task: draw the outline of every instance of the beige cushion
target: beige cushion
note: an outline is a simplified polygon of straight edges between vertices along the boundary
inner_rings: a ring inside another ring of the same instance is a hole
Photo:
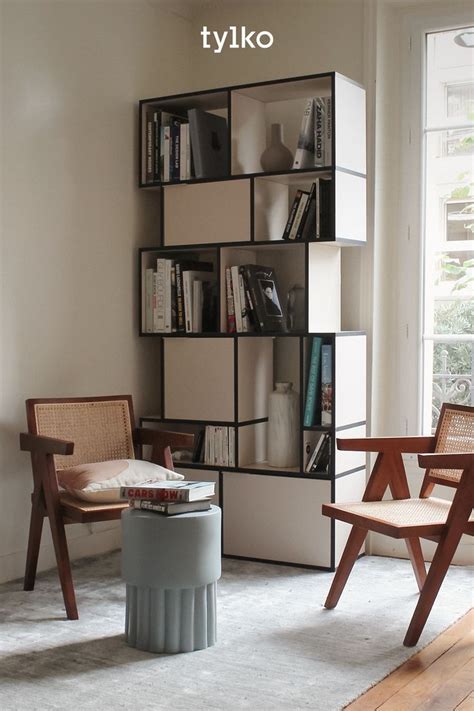
[[[148,482],[184,479],[183,475],[147,461],[126,459],[128,460],[115,460],[77,465],[57,472],[59,485],[70,494],[84,500],[99,503],[113,503],[121,501],[120,496],[120,486],[134,486]]]

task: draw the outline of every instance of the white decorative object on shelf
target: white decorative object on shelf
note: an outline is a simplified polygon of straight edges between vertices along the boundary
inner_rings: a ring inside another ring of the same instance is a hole
[[[267,461],[270,466],[281,468],[298,466],[299,460],[298,446],[299,438],[299,398],[297,393],[292,390],[292,383],[287,382],[275,383],[275,390],[269,396],[267,440]]]
[[[283,126],[279,123],[275,123],[271,125],[271,140],[270,144],[261,155],[260,161],[263,170],[267,172],[288,170],[292,168],[293,162],[293,156],[291,152],[283,143]]]

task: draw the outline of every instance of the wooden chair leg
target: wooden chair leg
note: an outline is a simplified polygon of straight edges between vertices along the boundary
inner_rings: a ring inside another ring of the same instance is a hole
[[[328,609],[334,608],[337,604],[342,593],[348,578],[362,546],[367,535],[367,530],[353,526],[332,583],[331,587],[324,606]]]
[[[419,538],[406,538],[406,544],[419,590],[421,592],[427,576],[420,540]]]
[[[74,620],[78,619],[78,614],[72,577],[71,569],[64,524],[62,520],[59,516],[50,517],[50,523],[56,558],[65,607],[68,619]]]
[[[44,511],[38,504],[33,496],[28,543],[25,571],[24,582],[24,591],[30,591],[34,589],[37,567],[44,517]]]
[[[458,530],[450,528],[445,536],[438,545],[427,575],[426,580],[421,591],[418,602],[413,615],[404,640],[404,645],[408,647],[416,645],[422,632],[440,588],[456,550],[462,535],[462,529]]]

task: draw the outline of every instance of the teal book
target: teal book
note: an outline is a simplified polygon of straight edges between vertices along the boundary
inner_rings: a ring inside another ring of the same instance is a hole
[[[319,379],[320,362],[321,356],[322,339],[318,337],[314,337],[312,343],[312,347],[310,365],[308,375],[305,410],[304,415],[304,427],[311,427],[314,423],[314,417]]]

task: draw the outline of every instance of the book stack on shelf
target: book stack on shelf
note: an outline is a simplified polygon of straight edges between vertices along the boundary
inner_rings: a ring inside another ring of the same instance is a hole
[[[201,429],[198,433],[192,459],[193,463],[203,463],[207,465],[218,466],[235,466],[235,432],[234,428],[222,426],[207,425],[205,429]]]
[[[309,240],[325,238],[331,238],[331,225],[332,197],[331,182],[329,178],[317,178],[312,184],[309,191],[297,190],[282,237],[285,240]]]
[[[332,363],[333,359],[332,344],[323,344],[323,338],[313,336],[312,340],[310,360],[307,381],[304,415],[304,427],[309,428],[316,426],[330,427],[332,423],[333,397],[332,378]],[[326,432],[321,435],[309,456],[305,469],[307,473],[328,471],[331,452],[331,436]]]
[[[121,487],[120,494],[121,499],[129,501],[130,507],[166,515],[174,515],[192,512],[209,510],[211,506],[210,498],[215,494],[215,482],[189,481],[181,480],[173,482],[167,482],[144,483],[138,486],[130,487]]]
[[[261,265],[250,264],[246,265],[226,267],[225,274],[227,318],[227,333],[270,332],[286,332],[286,320],[279,296],[276,274],[273,268]]]
[[[215,331],[217,316],[217,285],[212,263],[189,260],[177,260],[158,258],[156,269],[150,268],[145,269],[145,300],[144,323],[146,333],[198,333]]]
[[[148,106],[145,117],[146,125],[145,131],[146,147],[146,182],[162,182],[185,181],[193,177],[202,178],[223,176],[227,170],[227,156],[226,143],[227,123],[225,118],[197,109],[191,109],[183,115],[174,114]]]

